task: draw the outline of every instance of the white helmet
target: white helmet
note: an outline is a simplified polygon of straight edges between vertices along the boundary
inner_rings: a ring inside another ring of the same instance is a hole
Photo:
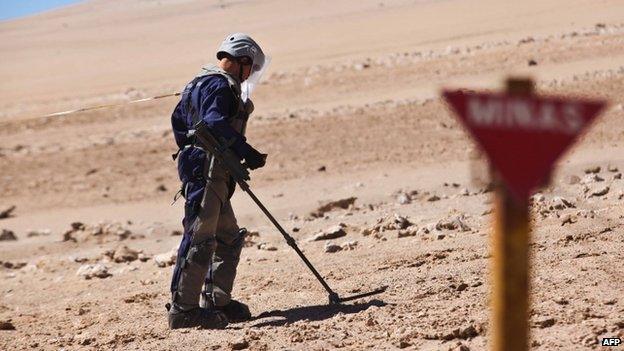
[[[247,57],[252,60],[252,74],[255,72],[261,71],[265,63],[265,56],[259,45],[249,36],[243,33],[235,33],[227,36],[221,44],[216,55],[219,60],[226,56],[223,54],[228,54],[234,58]]]
[[[250,98],[251,93],[256,85],[258,85],[262,76],[270,62],[270,57],[265,55],[259,45],[249,36],[243,33],[235,33],[227,36],[220,45],[216,55],[217,59],[220,60],[227,54],[235,58],[246,57],[252,60],[252,68],[249,76],[242,85],[242,97],[244,101]]]

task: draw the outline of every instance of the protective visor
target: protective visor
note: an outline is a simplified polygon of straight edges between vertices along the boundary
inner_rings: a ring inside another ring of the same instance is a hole
[[[262,77],[265,72],[270,64],[271,60],[271,56],[265,56],[263,65],[253,64],[252,69],[250,75],[241,85],[241,97],[244,102],[251,98],[251,95],[256,86],[260,83]]]

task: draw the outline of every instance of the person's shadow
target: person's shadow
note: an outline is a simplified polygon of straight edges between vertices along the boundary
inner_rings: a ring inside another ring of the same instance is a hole
[[[293,323],[301,320],[318,321],[330,318],[339,313],[348,314],[358,313],[367,309],[372,306],[382,307],[388,304],[380,300],[375,299],[365,303],[349,305],[337,304],[306,306],[283,310],[276,310],[264,312],[259,315],[252,318],[252,322],[267,318],[280,317],[281,319],[264,321],[250,325],[253,327],[278,326],[282,326],[288,323]]]

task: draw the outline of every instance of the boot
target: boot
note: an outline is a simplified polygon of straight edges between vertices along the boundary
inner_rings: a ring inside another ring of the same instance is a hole
[[[170,329],[189,328],[199,327],[203,329],[224,329],[228,324],[228,320],[224,313],[217,311],[213,311],[197,307],[187,310],[182,309],[174,303],[168,309],[168,323]]]
[[[227,317],[229,321],[234,322],[242,322],[251,320],[251,314],[249,309],[247,305],[238,301],[232,299],[227,305],[223,306],[217,306],[216,309],[221,312]]]

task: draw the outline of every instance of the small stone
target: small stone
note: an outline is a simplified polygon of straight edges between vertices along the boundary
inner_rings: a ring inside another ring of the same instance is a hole
[[[427,197],[427,201],[432,202],[439,201],[440,199],[441,198],[436,195],[433,195],[428,198]]]
[[[411,228],[403,229],[399,230],[397,236],[398,234],[398,238],[401,238],[414,236],[418,235],[418,228],[414,227],[409,227]]]
[[[547,328],[553,326],[555,323],[556,322],[554,318],[542,318],[544,319],[537,320],[535,323],[535,325],[541,329]]]
[[[437,240],[441,240],[445,238],[447,236],[444,234],[437,234],[436,238]]]
[[[570,208],[574,208],[576,207],[573,203],[566,199],[562,197],[554,197],[551,201],[551,207],[554,209],[562,210],[563,209]]]
[[[145,262],[151,259],[152,258],[151,256],[144,253],[138,253],[138,255],[137,257],[139,261],[144,262]]]
[[[614,173],[619,171],[618,167],[614,165],[608,165],[608,167],[607,168],[609,172],[614,172]]]
[[[316,171],[321,172],[325,172],[326,170],[326,166],[322,166],[316,169],[318,170]]]
[[[600,172],[601,168],[600,166],[592,166],[594,167],[589,167],[584,170],[585,173],[588,174],[596,174]]]
[[[609,186],[604,186],[606,187],[602,187],[595,190],[590,193],[589,197],[597,197],[605,195],[609,192],[610,189]]]
[[[276,251],[279,249],[276,247],[268,243],[264,242],[257,245],[257,247],[259,250],[272,251]]]
[[[249,347],[249,343],[246,339],[242,338],[243,339],[236,340],[232,342],[231,342],[230,346],[231,350],[241,350],[246,349]]]
[[[155,264],[159,267],[166,267],[175,264],[177,256],[177,246],[170,251],[165,253],[155,255],[153,258]]]
[[[366,320],[365,324],[366,326],[371,327],[372,327],[378,324],[372,317],[370,317]]]
[[[567,224],[572,224],[574,223],[573,218],[571,214],[567,214],[562,217],[561,218],[561,226],[563,226]]]
[[[458,291],[463,291],[467,289],[468,288],[468,284],[464,283],[462,283],[458,285],[456,289]]]
[[[117,263],[127,262],[131,262],[137,260],[138,258],[139,252],[136,251],[128,248],[127,246],[121,246],[115,250],[112,256],[113,261]]]
[[[408,347],[412,344],[405,340],[399,340],[399,342],[397,344],[398,348],[403,349]]]
[[[318,233],[309,240],[311,241],[316,241],[333,239],[341,237],[348,235],[347,234],[343,227],[338,225],[339,226],[333,226],[329,228],[324,231]]]
[[[16,208],[16,206],[11,206],[1,211],[0,212],[0,219],[3,219],[11,217],[13,212]]]
[[[358,243],[358,241],[348,241],[341,244],[341,249],[344,250],[353,250],[357,247]]]
[[[108,268],[103,264],[98,263],[96,264],[86,264],[81,266],[77,271],[77,275],[82,277],[86,279],[91,279],[95,277],[103,279],[111,276],[112,275],[108,272]]]
[[[27,237],[50,236],[48,235],[51,235],[52,233],[53,232],[49,229],[42,229],[40,230],[29,230],[27,233]]]
[[[460,195],[463,196],[469,196],[470,194],[469,190],[467,188],[463,188],[460,192]]]
[[[367,236],[372,235],[370,234],[374,231],[370,228],[363,228],[360,232],[361,235],[363,236]]]
[[[155,189],[158,191],[162,192],[166,192],[167,190],[166,186],[162,184],[161,184]]]
[[[536,66],[538,64],[536,60],[532,59],[531,59],[529,60],[528,61],[528,66]]]
[[[394,226],[395,224],[396,229],[405,229],[412,225],[412,223],[405,217],[395,213],[394,215],[393,222]]]
[[[179,236],[183,235],[183,232],[179,230],[173,230],[170,235],[173,236]]]
[[[397,197],[397,202],[402,205],[410,204],[411,203],[411,199],[408,194],[402,193]]]
[[[615,173],[617,174],[613,175],[613,179],[616,180],[622,179],[622,173]]]
[[[330,242],[327,242],[325,245],[325,253],[334,253],[343,250],[343,249],[340,245],[334,244]]]
[[[14,232],[10,230],[6,229],[2,229],[2,230],[0,233],[0,241],[16,241],[17,239],[17,238]]]
[[[0,330],[16,330],[15,326],[12,324],[11,320],[7,320],[5,321],[0,321]]]

